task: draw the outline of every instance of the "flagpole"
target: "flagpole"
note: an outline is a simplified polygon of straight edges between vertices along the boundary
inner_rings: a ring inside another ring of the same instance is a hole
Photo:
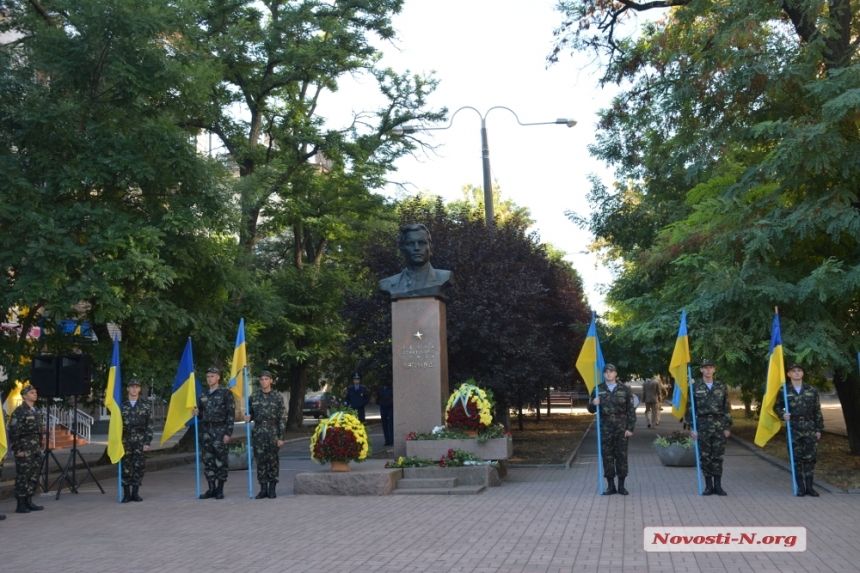
[[[600,495],[604,495],[603,480],[603,472],[604,474],[602,455],[601,420],[601,408],[599,404],[596,408],[597,436],[598,477]],[[599,398],[599,384],[602,380],[601,378],[602,374],[598,372],[598,362],[599,358],[597,336],[595,337],[594,381],[594,398]],[[592,321],[595,325],[595,335],[596,335],[596,319],[595,312],[592,310]]]
[[[253,483],[251,461],[251,424],[249,420],[246,424],[247,450],[249,499],[253,499]],[[245,402],[245,412],[246,416],[250,416],[249,405],[249,391],[248,374],[247,365],[243,369],[244,394]]]
[[[122,501],[122,461],[120,460],[117,465],[118,469],[118,502],[121,503]]]
[[[198,422],[197,415],[194,418],[195,444],[195,454],[196,476],[197,499],[199,499],[201,494],[200,469],[199,443]]]
[[[693,431],[698,436],[694,443],[696,457],[697,479],[699,494],[703,495],[703,484],[699,451],[698,433],[693,386],[693,378],[689,361],[688,364],[689,397],[692,416]]]
[[[789,449],[791,470],[794,495],[797,496],[798,491],[797,486],[796,470],[795,469],[793,445],[792,441],[791,422],[789,418],[786,422],[787,437]],[[783,383],[783,394],[785,405],[785,413],[790,414],[789,408],[787,387],[787,383]]]

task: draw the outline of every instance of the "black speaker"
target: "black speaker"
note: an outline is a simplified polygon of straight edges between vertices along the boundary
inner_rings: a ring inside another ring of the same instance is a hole
[[[53,397],[58,395],[57,390],[58,369],[61,361],[60,357],[49,355],[41,355],[32,358],[32,372],[30,382],[37,390],[39,398],[48,397]]]
[[[60,361],[57,392],[61,396],[84,396],[90,394],[92,375],[92,356],[87,354],[77,354],[58,357]]]

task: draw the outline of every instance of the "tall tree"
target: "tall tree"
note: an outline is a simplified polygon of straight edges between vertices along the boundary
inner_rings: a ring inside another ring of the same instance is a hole
[[[642,341],[671,340],[678,310],[687,307],[695,351],[720,359],[749,393],[761,383],[773,306],[781,308],[785,346],[798,358],[823,371],[830,370],[844,412],[852,453],[860,453],[860,378],[856,363],[860,309],[860,164],[858,144],[860,69],[857,62],[858,8],[846,0],[823,2],[796,0],[773,3],[672,1],[643,3],[600,0],[560,2],[565,17],[552,60],[566,49],[595,50],[606,58],[602,81],[618,83],[625,89],[602,114],[593,154],[615,166],[617,183],[613,190],[596,183],[590,196],[595,213],[579,222],[590,228],[620,271],[609,298],[633,338]],[[623,36],[623,20],[632,14],[661,8],[661,18],[643,24],[635,35]],[[638,230],[624,228],[632,216],[641,223]]]

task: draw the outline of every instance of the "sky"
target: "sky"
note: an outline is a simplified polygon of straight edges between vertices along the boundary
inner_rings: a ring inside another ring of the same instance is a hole
[[[530,209],[540,239],[568,253],[566,257],[581,274],[590,305],[599,312],[605,309],[602,290],[613,278],[593,253],[585,252],[593,237],[566,218],[566,210],[588,215],[589,174],[595,174],[608,184],[612,182],[611,170],[588,154],[587,146],[593,142],[598,110],[610,105],[613,89],[598,87],[598,67],[584,54],[564,55],[559,63],[547,68],[546,58],[553,46],[553,29],[562,21],[551,0],[406,0],[402,13],[393,19],[399,36],[397,42],[377,44],[384,54],[381,64],[399,72],[434,73],[441,84],[428,100],[432,108],[447,107],[450,115],[463,106],[472,106],[484,114],[493,106],[506,106],[515,112],[522,123],[551,121],[570,117],[579,123],[571,129],[563,125],[519,126],[512,112],[496,108],[486,118],[492,177],[500,185],[502,196]],[[391,179],[406,184],[409,193],[426,192],[451,200],[460,198],[463,185],[483,186],[479,113],[466,109],[457,114],[448,130],[426,132],[419,136],[438,148],[433,153],[401,158]],[[321,102],[320,111],[332,123],[347,123],[351,113],[378,107],[380,97],[371,79],[358,77],[342,80],[339,91]],[[381,192],[395,197],[399,189],[392,185]]]

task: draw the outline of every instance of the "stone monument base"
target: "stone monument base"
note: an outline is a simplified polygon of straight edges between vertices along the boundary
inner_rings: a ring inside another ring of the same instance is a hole
[[[397,481],[402,478],[402,468],[384,468],[385,460],[368,460],[361,463],[350,463],[350,472],[331,472],[329,465],[321,466],[319,470],[298,474],[295,479],[294,486],[294,495],[344,495],[348,496],[371,495],[377,496],[390,494],[396,487]]]
[[[449,449],[458,449],[472,453],[484,460],[507,460],[512,454],[512,440],[505,437],[487,440],[484,444],[479,444],[476,439],[423,440],[406,440],[406,455],[436,460],[447,455]]]

